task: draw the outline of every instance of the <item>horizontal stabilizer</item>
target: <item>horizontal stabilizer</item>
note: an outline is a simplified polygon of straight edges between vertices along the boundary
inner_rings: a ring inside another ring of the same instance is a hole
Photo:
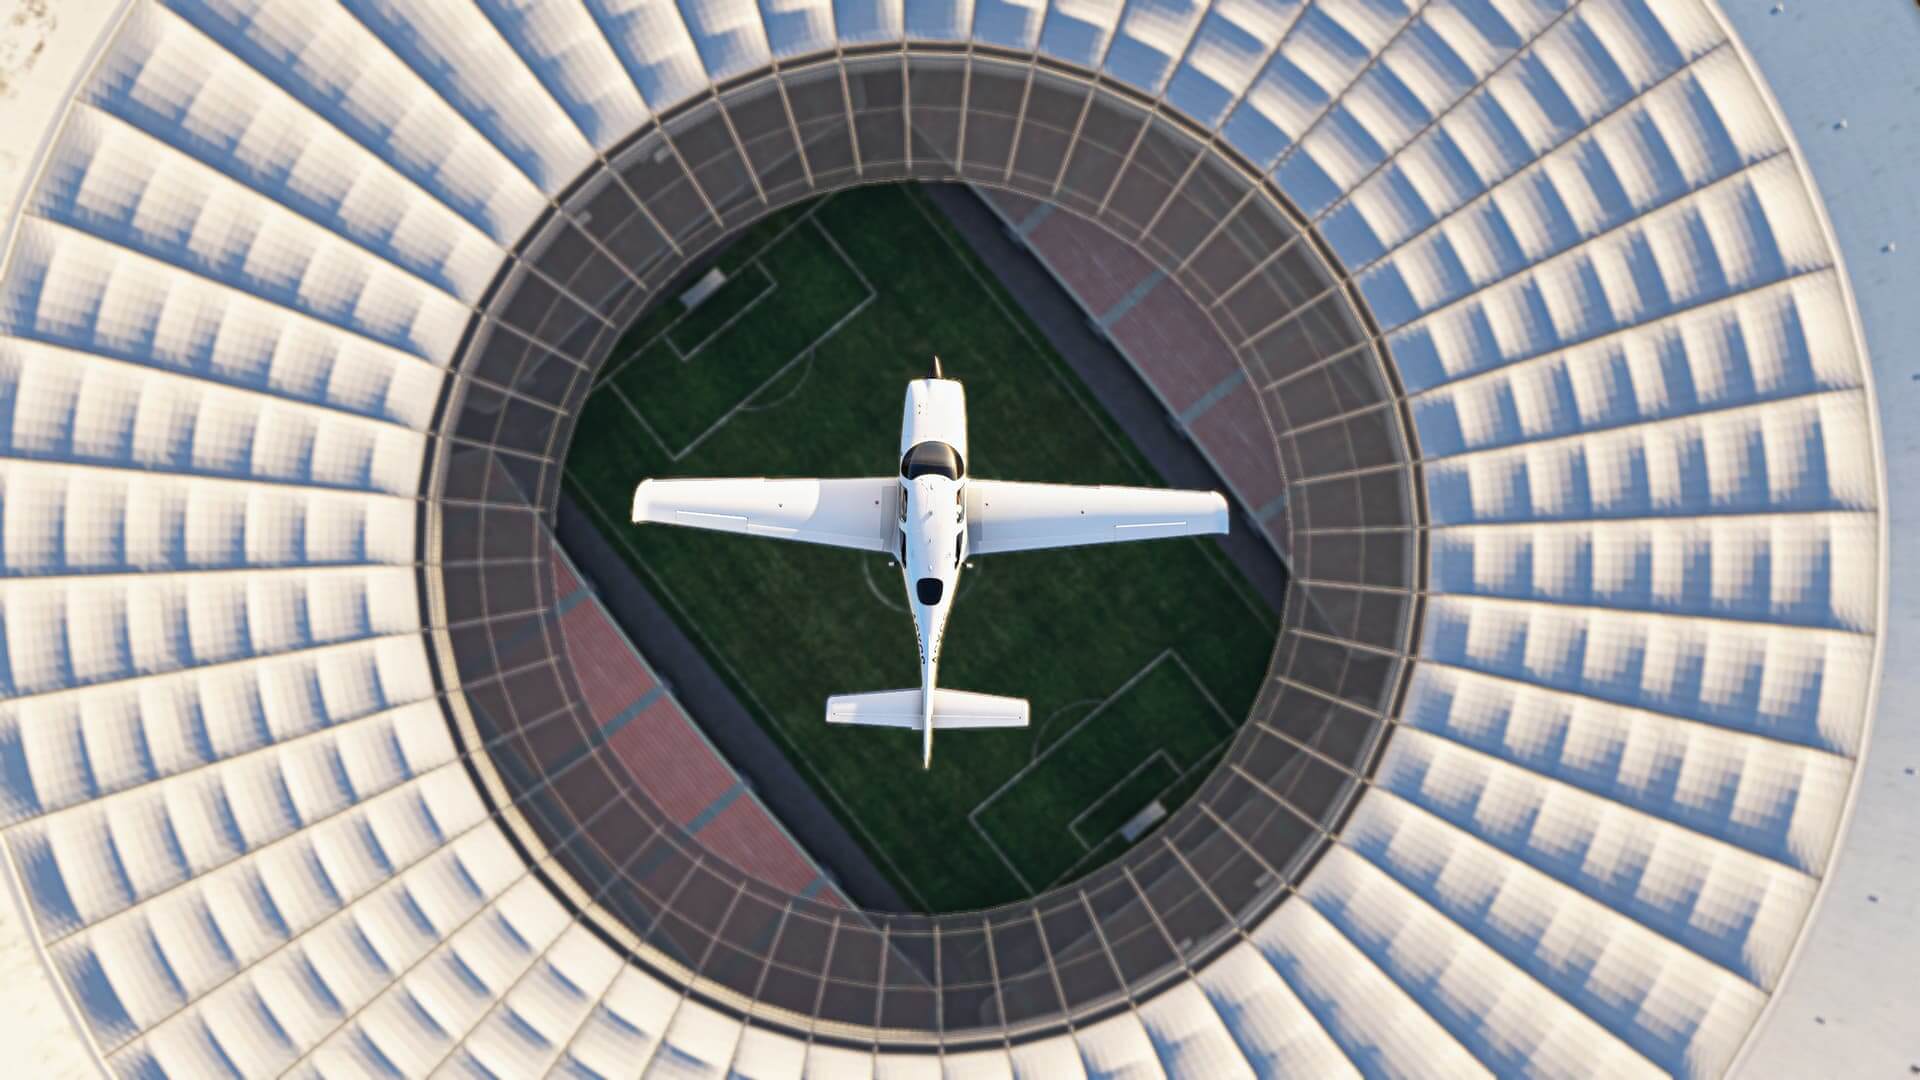
[[[935,689],[933,719],[936,730],[971,728],[1027,727],[1030,714],[1029,702],[1023,699],[944,689]],[[922,690],[914,688],[859,694],[836,695],[827,701],[826,719],[829,723],[916,729],[920,726],[922,711]]]

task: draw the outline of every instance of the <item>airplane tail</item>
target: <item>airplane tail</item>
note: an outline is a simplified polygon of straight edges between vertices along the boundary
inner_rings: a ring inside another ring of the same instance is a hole
[[[935,730],[1027,727],[1030,717],[1030,703],[1022,699],[945,689],[933,690],[930,711],[920,688],[832,696],[826,704],[827,723],[919,729],[923,731],[923,766],[930,764],[932,735]],[[925,723],[929,711],[931,723]]]

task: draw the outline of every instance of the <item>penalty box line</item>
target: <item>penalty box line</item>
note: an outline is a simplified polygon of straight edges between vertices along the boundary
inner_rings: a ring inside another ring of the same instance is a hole
[[[1032,885],[1006,855],[979,819],[979,815],[1001,796],[1037,768],[1059,747],[1066,744],[1085,725],[1103,712],[1141,680],[1173,652],[1165,649],[1151,659],[1036,757],[1023,766],[970,810],[967,815],[970,824],[1028,891],[1032,891]],[[1074,840],[1086,851],[1088,846],[1074,833]]]
[[[594,379],[595,388],[606,385],[643,353],[664,339],[685,320],[690,317],[694,309],[685,309],[659,331],[614,363],[604,366]],[[830,200],[830,196],[809,208],[754,252],[749,263],[758,263],[765,253],[807,222]],[[679,350],[669,339],[667,343],[679,355]],[[771,273],[761,269],[773,281]],[[766,292],[756,295],[756,301]]]
[[[1196,772],[1212,766],[1217,758],[1221,757],[1228,747],[1228,743],[1222,742],[1205,753],[1185,770],[1179,770],[1174,780],[1155,794],[1156,799],[1163,799],[1168,792],[1181,785]],[[1052,888],[1069,879],[1080,870],[1083,864],[1100,849],[1097,843],[1059,875],[1047,884],[1046,888]],[[1121,831],[1117,828],[1100,839],[1101,845]],[[1164,754],[1164,749],[1157,752]]]
[[[1070,741],[1080,728],[1104,712],[1163,661],[1172,661],[1199,692],[1219,719],[1227,741],[1236,730],[1231,717],[1176,649],[1167,648],[1148,662],[1065,733],[974,807],[968,814],[969,822],[1031,892],[1032,886],[1004,854],[979,819],[979,815],[1008,790],[1021,781],[1056,749]],[[1224,753],[1228,743],[1224,741],[1205,753],[1185,769],[1176,768],[1165,747],[1158,747],[1116,783],[1115,788],[1123,785],[1158,758],[1164,759],[1176,774],[1175,779],[1156,794],[1161,796],[1188,780],[1196,771],[1209,767]],[[1109,789],[1082,810],[1069,824],[1069,833],[1083,849],[1083,854],[1061,875],[1046,884],[1050,888],[1073,874],[1095,851],[1118,831],[1110,832],[1091,845],[1079,833],[1078,824],[1113,792]]]
[[[1225,753],[1238,729],[1231,716],[1217,700],[1212,692],[1177,651],[1170,648],[1166,654],[1179,667],[1221,720],[1226,738],[1202,755],[1191,765],[1184,769],[1175,768],[1176,775],[1172,782],[1156,792],[1156,798],[1164,798],[1167,793],[1184,783],[1195,773],[1210,766]],[[1116,790],[1147,766],[1157,756],[1165,758],[1173,768],[1171,757],[1162,746],[1131,771],[1111,789],[1077,815],[1070,825],[1070,830],[1086,852],[1065,871],[1046,885],[1050,888],[1069,878],[1108,840],[1119,833],[1119,829],[1112,830],[1091,846],[1078,834],[1078,823]]]
[[[1168,653],[1194,686],[1208,703],[1222,722],[1224,733],[1229,739],[1239,730],[1230,713],[1220,704],[1206,684],[1192,669],[1176,650],[1169,649]]]
[[[1106,840],[1111,833],[1102,836],[1091,844],[1078,831],[1080,823],[1090,814],[1098,809],[1124,786],[1157,761],[1163,762],[1176,774],[1176,785],[1182,772],[1174,763],[1163,746],[1156,749],[1130,770],[1106,792],[1089,804],[1069,822],[1069,830],[1089,853]]]
[[[811,224],[866,290],[866,296],[805,347],[737,401],[705,430],[677,451],[670,447],[621,388],[611,379],[601,382],[601,389],[611,390],[632,416],[674,463],[680,462],[744,411],[769,387],[784,377],[797,366],[813,357],[817,350],[878,299],[878,292],[822,224],[810,213],[780,234],[779,240],[804,224]],[[716,337],[752,310],[751,306],[712,336]],[[777,289],[778,283],[775,279],[773,287],[756,296],[755,302]],[[769,249],[778,239],[768,244]]]
[[[687,350],[682,351],[669,332],[662,335],[666,344],[674,351],[682,364],[689,363],[713,342],[739,322],[753,313],[762,302],[779,290],[779,282],[766,267],[763,261],[764,250],[752,259],[742,271],[755,270],[766,284],[757,290],[747,304]],[[675,324],[691,315],[695,309],[688,309]]]

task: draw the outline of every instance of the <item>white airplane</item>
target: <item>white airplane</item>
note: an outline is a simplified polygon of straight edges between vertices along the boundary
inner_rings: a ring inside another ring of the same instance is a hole
[[[1225,499],[1217,492],[1014,482],[969,478],[966,469],[968,446],[965,401],[961,383],[944,378],[936,356],[931,377],[909,382],[905,401],[898,476],[845,479],[649,479],[637,485],[631,520],[799,541],[892,554],[901,567],[920,650],[920,688],[833,696],[826,703],[826,722],[919,729],[923,735],[923,768],[929,767],[935,729],[1025,727],[1031,713],[1027,700],[936,688],[936,670],[960,572],[967,558],[1006,552],[1228,532],[1229,513]]]

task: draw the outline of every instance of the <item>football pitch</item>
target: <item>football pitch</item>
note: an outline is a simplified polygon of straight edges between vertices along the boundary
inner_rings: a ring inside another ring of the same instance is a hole
[[[918,732],[827,727],[823,705],[830,694],[917,686],[916,649],[898,572],[883,555],[627,523],[633,485],[647,476],[892,476],[905,382],[925,375],[932,354],[967,388],[973,474],[990,478],[1161,486],[1161,481],[916,186],[891,185],[853,190],[787,210],[749,230],[718,259],[727,283],[690,311],[671,298],[626,334],[588,400],[565,465],[568,488],[908,899],[931,911],[965,910],[1017,899],[1090,870],[1127,847],[1121,829],[1156,801],[1171,812],[1215,764],[1255,696],[1272,648],[1278,620],[1210,539],[1192,539],[982,557],[962,576],[942,658],[942,686],[1031,699],[1033,723],[1027,730],[946,732],[936,742],[932,771],[920,769]]]

